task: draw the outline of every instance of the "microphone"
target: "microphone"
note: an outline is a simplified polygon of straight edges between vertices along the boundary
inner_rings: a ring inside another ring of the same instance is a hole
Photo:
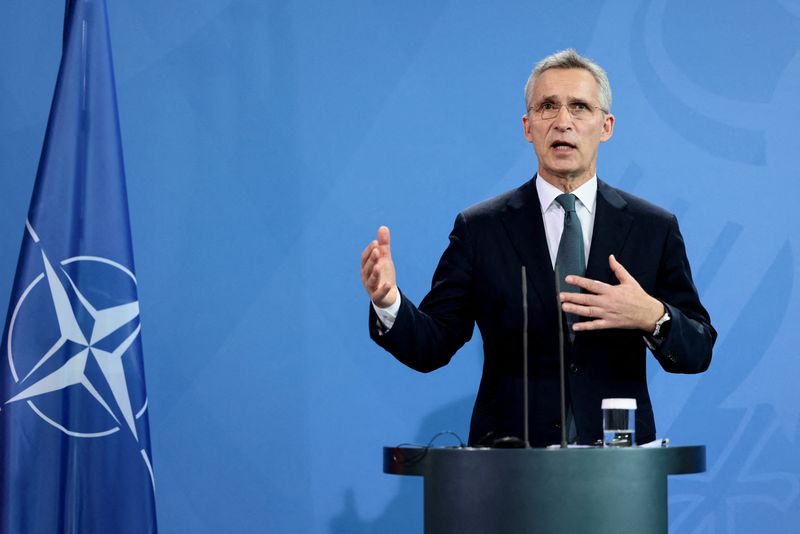
[[[528,319],[527,286],[526,268],[523,264],[521,268],[522,290],[523,329],[523,403],[524,431],[523,438],[525,448],[530,448],[529,433],[529,403],[528,380]]]
[[[529,433],[529,412],[528,371],[528,318],[527,295],[527,283],[526,268],[523,264],[521,268],[522,300],[523,322],[522,336],[523,344],[522,358],[523,362],[523,439],[513,436],[509,436],[503,437],[493,440],[492,447],[501,448],[530,448]]]
[[[560,387],[560,409],[561,431],[561,448],[567,448],[566,408],[565,381],[565,348],[563,314],[559,297],[559,291],[558,291],[560,279],[558,264],[555,267],[555,278],[556,300],[558,322],[559,344]]]

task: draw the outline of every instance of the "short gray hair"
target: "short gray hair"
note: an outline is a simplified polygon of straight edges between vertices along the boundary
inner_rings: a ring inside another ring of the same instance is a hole
[[[589,59],[582,56],[570,48],[553,54],[542,59],[534,68],[525,86],[525,96],[526,108],[532,104],[535,83],[544,72],[551,69],[582,69],[589,72],[597,82],[599,102],[602,109],[610,113],[612,100],[610,83],[604,69]]]

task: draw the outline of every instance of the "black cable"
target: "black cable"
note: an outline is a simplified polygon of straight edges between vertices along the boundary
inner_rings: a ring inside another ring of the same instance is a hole
[[[411,455],[408,451],[405,451],[406,461],[402,463],[411,464],[421,461],[427,454],[427,453],[433,446],[434,441],[441,436],[448,435],[455,437],[459,442],[459,446],[450,446],[453,448],[466,448],[467,446],[462,439],[456,432],[450,431],[441,431],[434,435],[427,444],[403,443],[399,444],[394,448],[417,449],[420,453]]]

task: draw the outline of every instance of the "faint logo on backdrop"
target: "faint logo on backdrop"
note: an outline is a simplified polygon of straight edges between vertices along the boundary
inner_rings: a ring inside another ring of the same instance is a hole
[[[135,398],[140,384],[129,384],[132,375],[126,372],[124,356],[140,334],[138,301],[119,303],[114,288],[136,286],[136,278],[128,268],[110,259],[94,256],[78,256],[65,259],[55,264],[51,261],[30,224],[26,224],[28,233],[41,252],[42,270],[25,289],[13,309],[8,329],[7,346],[8,363],[14,381],[22,390],[6,401],[5,405],[24,401],[39,418],[68,435],[77,438],[99,438],[113,434],[124,428],[138,441],[136,422],[146,412],[148,400]],[[62,420],[64,404],[71,404],[69,420]],[[85,292],[81,281],[91,277],[91,289]]]
[[[701,377],[688,396],[670,401],[680,403],[671,433],[700,437],[709,444],[708,471],[702,475],[674,479],[670,500],[672,531],[697,533],[775,531],[784,528],[800,495],[800,461],[791,454],[799,407],[787,387],[755,378],[789,370],[768,369],[768,355],[788,316],[794,279],[794,259],[790,229],[795,227],[793,210],[776,210],[766,215],[758,209],[737,212],[736,221],[719,221],[721,229],[695,279],[701,294],[719,272],[744,269],[730,254],[739,239],[760,239],[764,271],[747,274],[756,284],[735,318],[718,341],[710,373]],[[793,131],[800,118],[796,95],[800,89],[800,38],[794,33],[772,35],[776,28],[800,26],[789,14],[800,17],[800,1],[783,0],[753,7],[760,23],[735,28],[720,21],[735,18],[738,24],[751,21],[745,17],[746,4],[670,2],[642,2],[633,17],[630,39],[630,56],[643,93],[660,119],[690,144],[682,148],[688,155],[700,148],[704,152],[671,164],[679,171],[690,171],[697,166],[719,169],[719,176],[710,177],[719,189],[745,184],[738,198],[747,204],[749,192],[796,191],[796,162],[800,141]],[[741,31],[759,42],[744,55],[730,56]],[[694,65],[677,68],[670,57],[691,52],[698,58]],[[744,231],[758,227],[767,215],[777,231],[772,236]],[[740,80],[739,86],[725,88],[723,80]],[[668,40],[664,33],[672,31],[681,38]],[[740,249],[749,250],[751,243],[740,243]]]

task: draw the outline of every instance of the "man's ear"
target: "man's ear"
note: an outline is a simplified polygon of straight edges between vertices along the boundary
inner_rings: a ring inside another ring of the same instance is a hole
[[[604,142],[612,138],[615,119],[614,114],[606,113],[604,119],[602,126],[601,142]]]
[[[533,143],[533,138],[532,134],[530,130],[532,126],[532,124],[527,113],[522,118],[522,122],[524,133],[525,138],[529,143]]]

